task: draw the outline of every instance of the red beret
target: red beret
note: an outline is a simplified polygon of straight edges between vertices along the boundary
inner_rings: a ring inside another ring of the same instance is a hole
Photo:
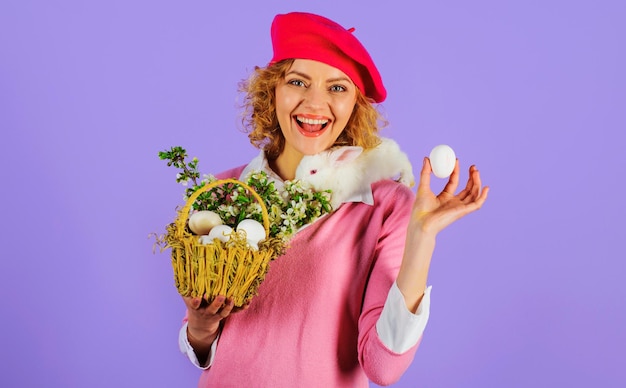
[[[376,102],[383,102],[387,96],[380,74],[366,49],[353,34],[354,28],[348,30],[331,20],[315,14],[296,12],[291,13],[276,15],[271,26],[271,36],[273,48],[273,57],[270,63],[275,63],[285,59],[307,59],[319,61],[339,69],[349,76],[362,93]]]

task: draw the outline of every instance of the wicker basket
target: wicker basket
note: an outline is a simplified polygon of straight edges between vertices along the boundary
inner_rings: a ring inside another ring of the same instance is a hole
[[[178,291],[182,296],[202,297],[210,302],[217,294],[233,298],[235,306],[243,306],[255,295],[269,268],[269,262],[280,254],[284,247],[282,240],[269,238],[269,216],[263,200],[252,188],[240,181],[233,179],[224,179],[210,183],[194,192],[180,211],[176,220],[168,226],[165,240],[171,252],[175,283]],[[227,244],[216,240],[212,243],[204,245],[199,243],[199,236],[191,233],[187,227],[191,206],[202,193],[226,183],[234,183],[246,189],[260,205],[263,216],[263,224],[268,238],[260,243],[258,250],[253,250],[247,245],[245,235],[240,232],[234,232]]]

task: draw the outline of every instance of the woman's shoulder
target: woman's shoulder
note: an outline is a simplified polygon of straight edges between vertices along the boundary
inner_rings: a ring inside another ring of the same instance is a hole
[[[239,179],[240,176],[246,165],[243,165],[223,171],[215,175],[217,179],[228,179],[230,178],[235,179]]]
[[[384,179],[372,184],[372,191],[375,203],[388,203],[392,204],[395,202],[412,202],[415,197],[415,193],[406,185],[391,179]]]

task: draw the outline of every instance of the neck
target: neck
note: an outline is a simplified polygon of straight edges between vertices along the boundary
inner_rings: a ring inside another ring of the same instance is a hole
[[[284,180],[293,180],[295,177],[295,173],[298,166],[303,156],[303,155],[297,152],[291,152],[286,147],[283,151],[276,159],[268,161],[271,169],[279,176]]]

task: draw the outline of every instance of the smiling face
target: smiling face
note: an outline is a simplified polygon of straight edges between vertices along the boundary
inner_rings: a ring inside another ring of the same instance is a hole
[[[283,151],[276,160],[277,164],[287,166],[287,170],[295,169],[302,156],[316,154],[327,149],[333,145],[346,126],[355,107],[357,92],[356,87],[347,75],[340,70],[324,63],[312,60],[296,59],[286,73],[284,78],[276,87],[276,113],[280,127],[285,140],[285,145]]]

